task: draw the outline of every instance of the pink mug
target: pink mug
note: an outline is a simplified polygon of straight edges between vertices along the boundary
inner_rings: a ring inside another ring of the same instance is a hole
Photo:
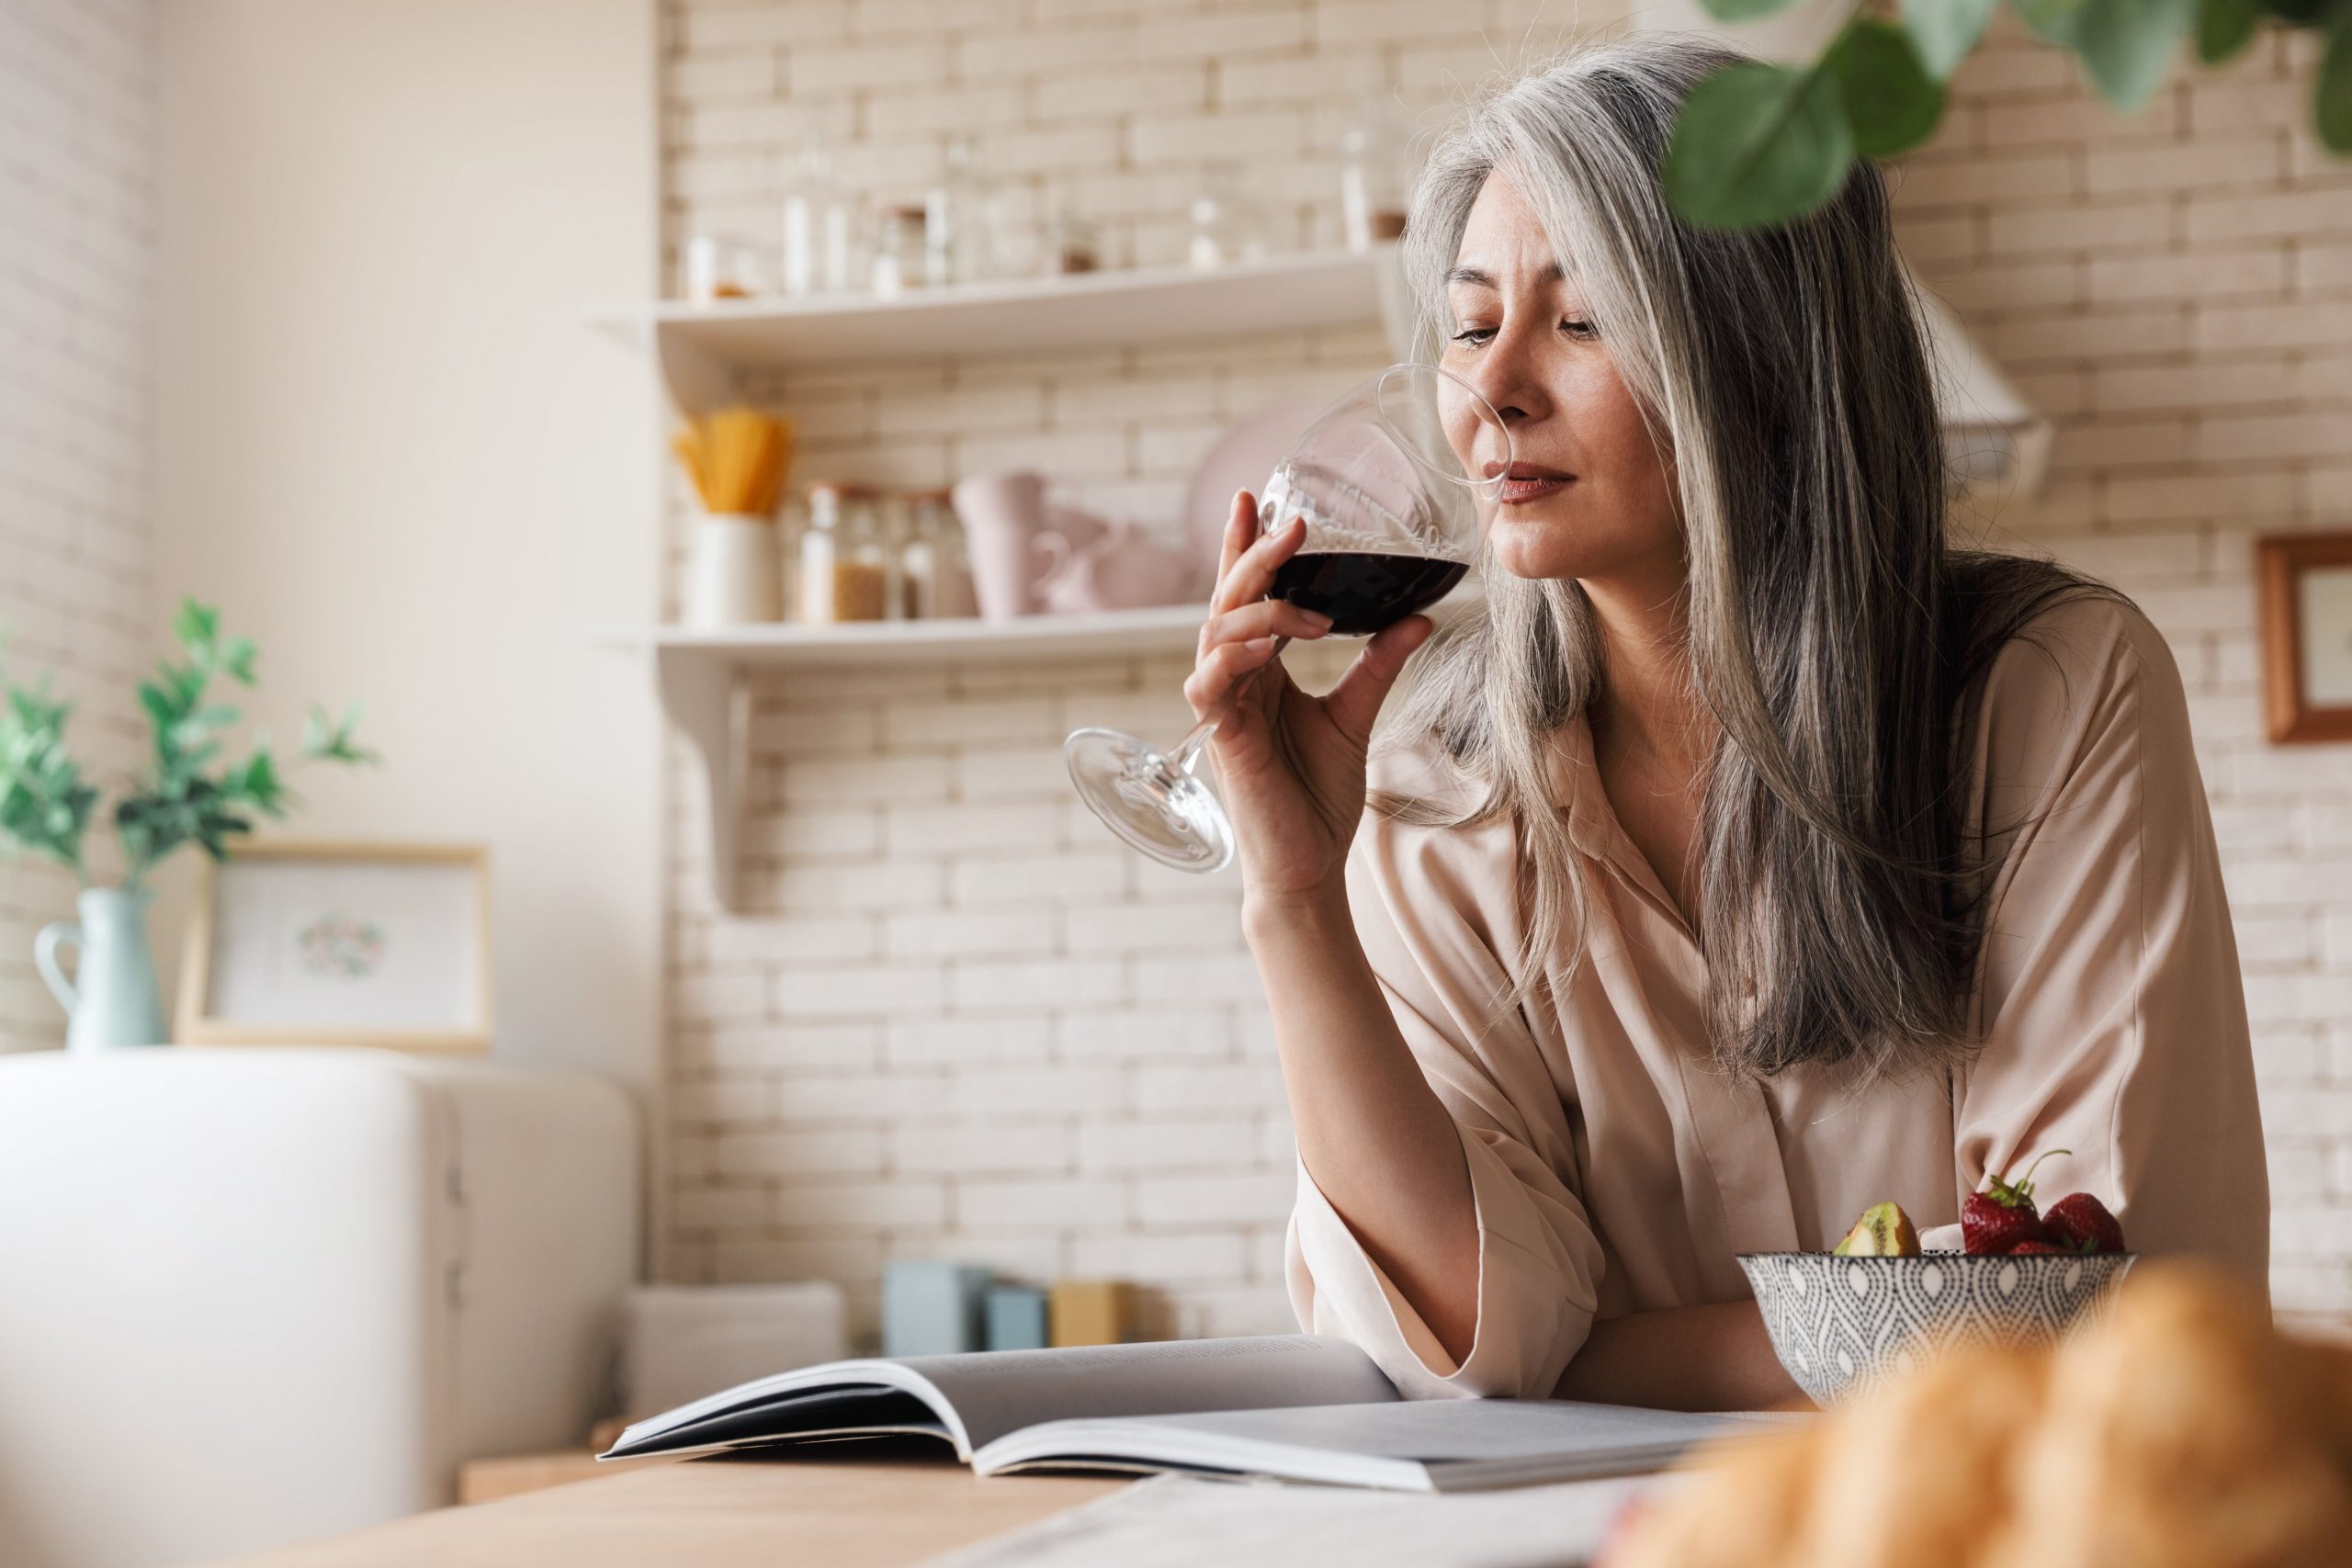
[[[952,487],[952,506],[966,532],[977,601],[983,619],[1002,621],[1035,613],[1038,607],[1037,584],[1044,569],[1052,563],[1039,542],[1046,517],[1044,477],[1033,471],[1011,471],[967,477]]]

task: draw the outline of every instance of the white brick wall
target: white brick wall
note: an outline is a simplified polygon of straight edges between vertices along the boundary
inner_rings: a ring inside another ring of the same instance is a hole
[[[2343,1315],[2352,1305],[2352,853],[2342,827],[2352,807],[2352,746],[2272,748],[2262,738],[2251,541],[2264,532],[2352,527],[2352,277],[2339,262],[2352,231],[2352,164],[2324,162],[2307,129],[2312,59],[2271,33],[2224,71],[2176,76],[2136,120],[2106,110],[2004,13],[1986,51],[1963,71],[1945,133],[1907,166],[1897,197],[1905,252],[2059,428],[2049,493],[1998,516],[1990,537],[2077,562],[2132,593],[2169,637],[2183,670],[2233,907],[2270,1141],[2276,1300],[2284,1312]]]
[[[1279,1238],[1289,1198],[1290,1134],[1259,985],[1238,935],[1237,883],[1163,872],[1116,846],[1067,794],[1056,743],[1073,724],[1105,723],[1171,739],[1185,727],[1179,660],[765,677],[754,692],[750,915],[728,918],[709,899],[690,764],[673,748],[670,1272],[682,1279],[842,1278],[869,1316],[880,1265],[893,1256],[957,1255],[1027,1274],[1119,1273],[1154,1286],[1158,1326],[1185,1333],[1285,1329]],[[2172,83],[2139,120],[2116,118],[2006,19],[1960,79],[1944,133],[1897,177],[1905,253],[2061,428],[2049,493],[2002,512],[1993,536],[2075,559],[2136,595],[2172,638],[2188,679],[2238,918],[2272,1138],[2280,1304],[2298,1311],[2352,1311],[2352,748],[2270,749],[2260,741],[2248,541],[2263,529],[2352,525],[2352,170],[2316,157],[2301,122],[2314,62],[2267,38],[2228,73]],[[770,240],[778,163],[798,110],[812,111],[882,201],[913,195],[951,130],[976,130],[992,168],[1068,190],[1102,220],[1113,265],[1174,259],[1204,164],[1240,149],[1282,152],[1261,186],[1283,247],[1337,241],[1334,146],[1363,85],[1430,109],[1575,18],[1529,0],[1211,3],[693,0],[669,16],[666,239],[708,227]],[[1046,463],[1089,505],[1171,523],[1197,454],[1223,423],[1269,400],[1340,389],[1385,355],[1371,327],[930,367],[816,368],[752,389],[792,409],[807,437],[797,472],[929,485],[1001,461]]]
[[[0,620],[15,629],[4,656],[9,678],[28,684],[45,668],[57,671],[52,690],[77,701],[67,734],[86,774],[108,784],[141,754],[145,734],[132,692],[148,653],[146,478],[153,154],[152,20],[146,0],[0,0]],[[74,914],[74,878],[47,861],[11,864],[0,851],[0,1052],[62,1044],[65,1018],[32,967],[32,938],[41,924]],[[88,845],[94,874],[108,881],[120,871],[111,833],[96,830]]]

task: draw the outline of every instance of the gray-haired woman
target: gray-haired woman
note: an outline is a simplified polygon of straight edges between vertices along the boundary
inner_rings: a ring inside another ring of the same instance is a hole
[[[1686,36],[1590,43],[1493,96],[1436,149],[1414,197],[1405,262],[1440,362],[1474,383],[1510,426],[1518,459],[1491,527],[1485,613],[1436,644],[1372,748],[1374,716],[1432,623],[1417,615],[1374,637],[1330,694],[1311,698],[1266,663],[1274,636],[1319,636],[1314,617],[1261,597],[1297,532],[1253,540],[1254,500],[1239,494],[1189,698],[1200,713],[1231,705],[1214,753],[1242,848],[1246,931],[1266,982],[1301,1156],[1288,1279],[1301,1323],[1361,1343],[1408,1394],[1544,1394],[1722,1409],[1792,1398],[1735,1259],[1739,1252],[1828,1247],[1866,1205],[1892,1199],[1951,1247],[1963,1195],[2043,1151],[2042,1192],[2091,1191],[2117,1213],[2136,1249],[2211,1253],[2260,1283],[2269,1246],[2267,1178],[2235,950],[2178,676],[2163,640],[2129,604],[2051,565],[1952,547],[1933,384],[1876,168],[1859,166],[1826,209],[1765,232],[1702,232],[1670,215],[1657,172],[1680,100],[1729,51]]]

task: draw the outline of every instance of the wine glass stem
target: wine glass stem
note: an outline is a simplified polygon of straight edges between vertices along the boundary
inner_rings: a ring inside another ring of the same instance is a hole
[[[1271,656],[1266,663],[1246,676],[1228,693],[1227,704],[1197,723],[1166,757],[1172,772],[1189,775],[1193,772],[1198,757],[1243,691],[1261,675],[1274,669],[1291,638],[1283,635],[1277,637]]]

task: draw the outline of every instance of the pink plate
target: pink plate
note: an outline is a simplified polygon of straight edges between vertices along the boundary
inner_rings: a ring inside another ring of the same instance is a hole
[[[1328,398],[1292,399],[1267,405],[1239,419],[1200,461],[1193,478],[1183,519],[1186,536],[1193,542],[1205,574],[1213,578],[1235,491],[1244,489],[1259,499],[1271,474],[1311,421],[1328,405]]]

